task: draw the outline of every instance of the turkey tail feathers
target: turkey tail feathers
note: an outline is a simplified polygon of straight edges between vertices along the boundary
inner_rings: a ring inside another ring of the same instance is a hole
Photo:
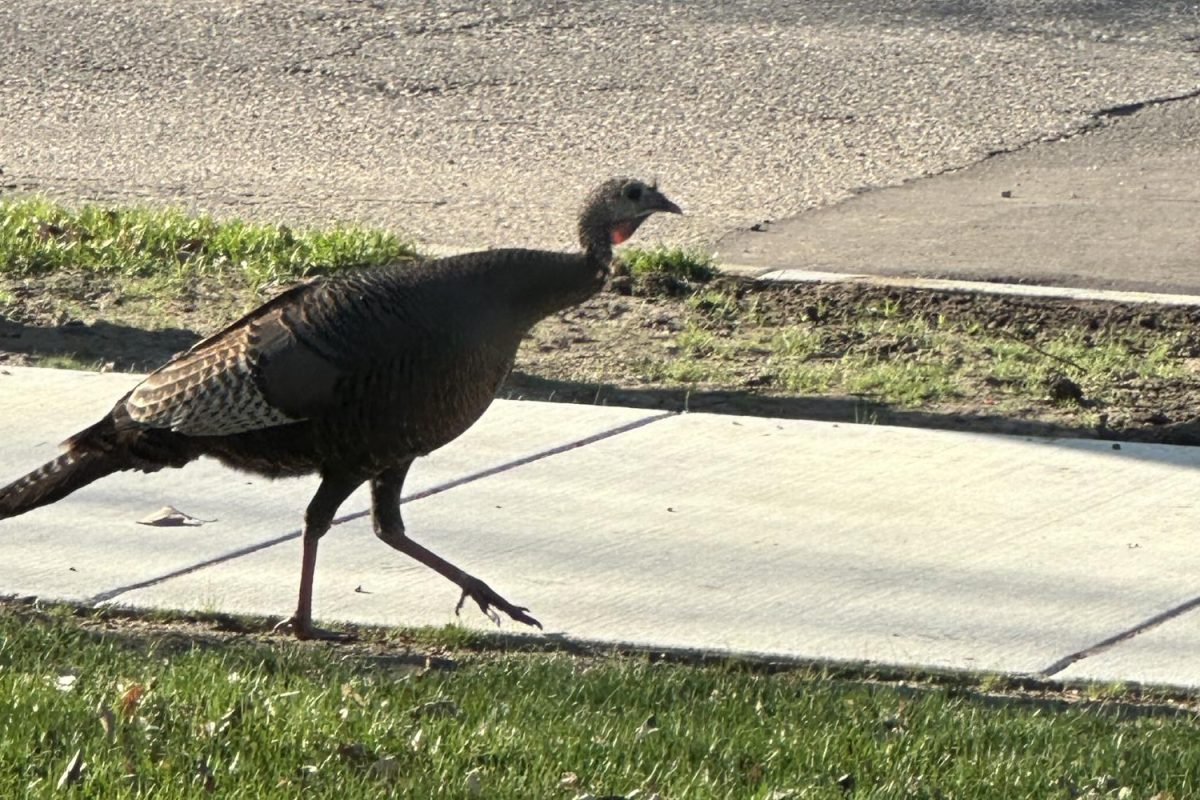
[[[0,519],[18,515],[38,507],[52,503],[100,478],[127,467],[112,453],[78,450],[74,448],[0,489]]]

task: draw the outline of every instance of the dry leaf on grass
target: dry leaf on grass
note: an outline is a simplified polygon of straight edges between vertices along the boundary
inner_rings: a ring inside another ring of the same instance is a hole
[[[400,775],[402,771],[400,762],[395,758],[390,756],[386,756],[374,762],[369,769],[369,773],[372,777],[380,779],[389,779],[394,778]]]
[[[146,691],[146,687],[139,683],[131,683],[122,694],[119,702],[123,717],[127,720],[131,719],[135,714],[139,704]]]
[[[440,699],[427,702],[410,710],[410,715],[414,718],[445,717],[457,717],[461,716],[461,711],[453,701],[446,699]]]
[[[635,741],[640,741],[650,734],[656,732],[658,728],[657,724],[656,715],[651,714],[638,729],[635,735]]]

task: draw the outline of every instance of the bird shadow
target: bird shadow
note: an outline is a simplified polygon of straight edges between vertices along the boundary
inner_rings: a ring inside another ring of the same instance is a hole
[[[7,364],[25,364],[37,361],[43,366],[62,366],[136,372],[147,371],[160,365],[177,353],[187,349],[201,337],[198,332],[183,328],[165,328],[151,330],[99,320],[89,323],[74,320],[61,325],[51,326],[29,325],[0,317],[0,355]]]

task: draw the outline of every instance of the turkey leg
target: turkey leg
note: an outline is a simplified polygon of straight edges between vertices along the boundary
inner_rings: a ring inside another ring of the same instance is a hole
[[[300,587],[297,608],[292,617],[278,624],[275,630],[290,629],[295,637],[302,640],[311,639],[339,640],[348,636],[314,627],[311,621],[312,589],[319,540],[329,529],[339,506],[347,499],[362,482],[342,476],[327,476],[323,477],[321,484],[306,510],[302,542],[302,565]]]
[[[461,588],[462,594],[455,609],[457,615],[468,598],[474,600],[483,612],[498,625],[500,620],[494,608],[502,611],[515,621],[540,628],[541,624],[527,613],[528,608],[512,605],[484,582],[464,571],[407,537],[400,510],[400,501],[402,488],[410,463],[387,471],[371,481],[373,523],[376,535],[390,546],[438,572]]]

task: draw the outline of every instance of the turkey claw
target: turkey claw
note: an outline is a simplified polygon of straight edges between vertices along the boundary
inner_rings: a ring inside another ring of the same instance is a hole
[[[542,629],[542,624],[528,613],[528,608],[513,605],[502,597],[484,582],[467,575],[462,584],[462,593],[455,607],[455,613],[458,617],[468,598],[474,600],[484,614],[499,628],[502,620],[496,610],[502,611],[515,621]]]

